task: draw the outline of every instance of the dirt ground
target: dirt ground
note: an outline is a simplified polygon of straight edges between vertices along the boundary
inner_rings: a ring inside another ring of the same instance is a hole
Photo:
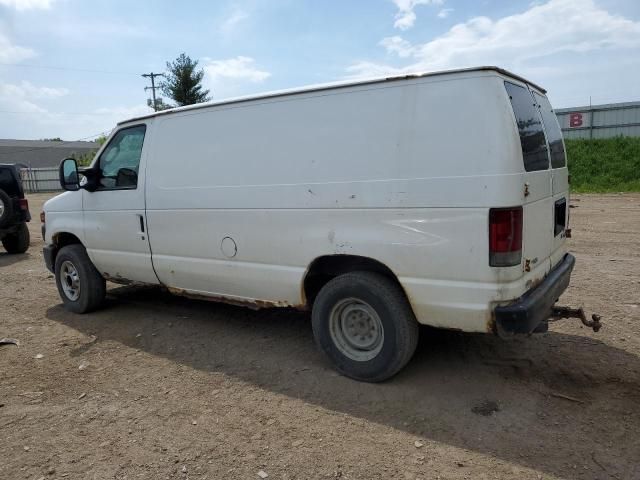
[[[52,276],[44,267],[38,214],[46,196],[30,196],[33,216],[31,250],[15,257],[0,252],[0,337],[17,337],[20,346],[0,346],[0,479],[258,479],[260,470],[271,478],[396,479],[548,479],[640,479],[640,195],[583,195],[572,198],[571,221],[574,235],[569,246],[578,259],[571,286],[560,301],[602,314],[604,327],[597,335],[572,320],[553,325],[550,333],[507,342],[491,336],[422,329],[418,352],[407,368],[391,381],[375,385],[358,383],[335,374],[314,345],[307,314],[284,310],[253,311],[237,307],[175,297],[152,288],[110,287],[106,309],[82,317],[62,309]]]

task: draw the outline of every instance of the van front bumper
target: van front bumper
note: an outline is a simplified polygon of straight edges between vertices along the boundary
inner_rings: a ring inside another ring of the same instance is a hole
[[[555,267],[539,285],[525,293],[520,299],[509,305],[496,307],[494,311],[496,333],[500,336],[510,336],[514,334],[529,334],[535,331],[546,331],[547,321],[552,315],[554,306],[561,294],[565,291],[569,284],[572,271],[575,264],[575,257],[570,254],[566,254],[562,261]]]

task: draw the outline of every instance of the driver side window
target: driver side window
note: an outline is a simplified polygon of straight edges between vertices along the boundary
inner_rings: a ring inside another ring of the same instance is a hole
[[[138,173],[140,160],[146,129],[145,124],[132,127],[123,129],[117,132],[100,156],[98,165],[100,171],[99,190],[124,189],[137,189]]]

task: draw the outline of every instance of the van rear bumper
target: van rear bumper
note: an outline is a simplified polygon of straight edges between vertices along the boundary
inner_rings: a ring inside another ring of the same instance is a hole
[[[513,334],[528,334],[533,332],[551,316],[553,306],[569,284],[572,271],[575,264],[575,257],[570,254],[566,254],[562,261],[555,267],[539,285],[525,293],[520,299],[509,305],[496,307],[494,311],[496,332],[500,336],[509,336]]]

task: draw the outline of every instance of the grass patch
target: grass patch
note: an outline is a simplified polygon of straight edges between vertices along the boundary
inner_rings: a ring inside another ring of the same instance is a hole
[[[565,140],[572,191],[585,193],[592,192],[640,192],[640,138],[634,137],[615,137],[606,139],[575,139]]]

